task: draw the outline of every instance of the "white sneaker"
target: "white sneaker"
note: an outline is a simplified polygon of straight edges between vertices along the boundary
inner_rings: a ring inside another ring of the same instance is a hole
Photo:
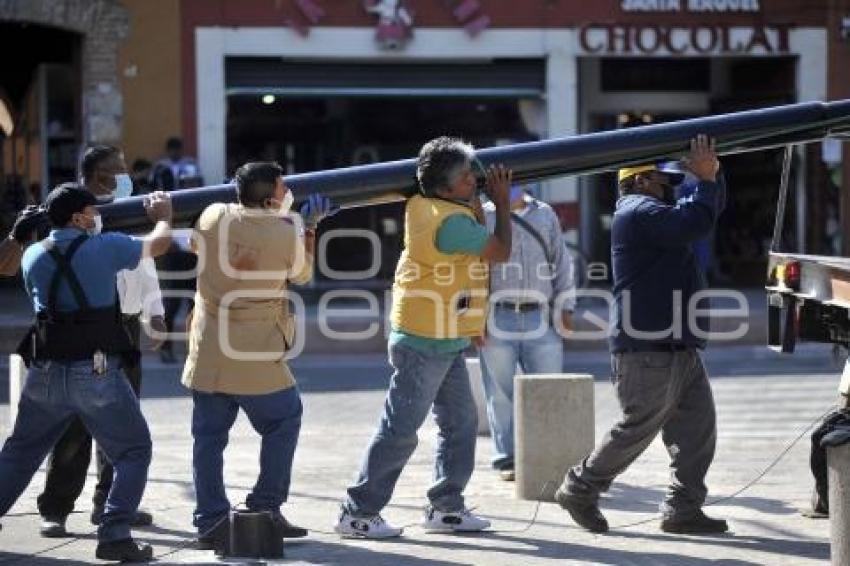
[[[334,531],[343,537],[355,537],[373,539],[383,539],[397,537],[401,535],[404,529],[395,527],[388,523],[379,515],[375,515],[363,517],[355,517],[347,510],[343,508],[339,517],[338,524],[334,527]]]
[[[467,509],[455,512],[443,512],[435,509],[429,506],[426,509],[422,524],[423,528],[429,532],[472,532],[481,531],[490,527],[491,523],[487,520],[477,516]]]

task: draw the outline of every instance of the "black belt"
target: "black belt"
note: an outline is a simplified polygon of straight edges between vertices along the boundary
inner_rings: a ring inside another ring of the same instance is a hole
[[[626,348],[615,351],[614,353],[630,353],[653,352],[680,352],[695,348],[695,346],[681,343],[672,343],[664,344],[661,343],[657,344],[648,344],[630,348]]]
[[[518,313],[519,312],[527,312],[537,310],[543,307],[543,304],[536,302],[519,302],[501,301],[495,304],[498,307],[508,309]]]

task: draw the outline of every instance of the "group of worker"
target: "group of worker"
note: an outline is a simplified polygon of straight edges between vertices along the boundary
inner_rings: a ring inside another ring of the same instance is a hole
[[[389,362],[394,368],[380,421],[341,507],[334,531],[343,536],[375,539],[401,536],[402,530],[381,517],[402,471],[417,446],[417,431],[432,411],[439,429],[434,481],[428,491],[423,527],[430,532],[472,532],[487,529],[491,522],[471,511],[462,495],[474,468],[478,416],[463,355],[471,346],[479,347],[494,448],[493,466],[504,480],[513,480],[513,378],[517,363],[527,373],[559,373],[563,363],[562,331],[572,328],[573,278],[553,209],[512,184],[512,172],[501,165],[484,170],[469,143],[443,136],[423,145],[417,163],[418,193],[406,203],[404,245],[393,284]],[[139,404],[140,318],[157,331],[156,310],[141,290],[154,274],[150,262],[173,245],[169,194],[155,191],[143,199],[154,230],[141,238],[103,232],[97,205],[112,201],[127,171],[119,149],[99,145],[85,152],[81,184],[63,184],[50,192],[40,210],[25,210],[0,248],[0,273],[12,275],[20,268],[36,315],[34,326],[19,348],[29,367],[14,426],[0,453],[0,518],[15,503],[52,447],[46,490],[38,500],[44,536],[65,536],[65,521],[83,487],[93,436],[98,445],[98,481],[91,521],[98,525],[97,558],[130,562],[151,560],[152,547],[134,541],[130,527],[150,524],[152,515],[139,510],[151,456],[151,437]],[[255,162],[239,167],[234,178],[238,203],[210,205],[195,223],[189,247],[201,257],[194,311],[188,316],[188,353],[181,381],[192,393],[193,474],[198,548],[227,552],[230,505],[223,481],[223,453],[240,407],[262,439],[259,476],[245,503],[249,511],[267,513],[277,537],[304,537],[308,531],[289,522],[279,510],[288,497],[292,464],[302,417],[302,403],[284,354],[292,347],[294,323],[286,302],[287,283],[305,284],[313,275],[316,227],[334,210],[327,197],[312,193],[296,214],[290,212],[295,200],[277,163]],[[564,478],[555,498],[579,525],[595,533],[608,530],[598,506],[599,494],[640,455],[660,430],[671,456],[671,487],[664,502],[661,528],[672,533],[713,533],[727,531],[726,522],[704,516],[705,475],[713,457],[716,432],[711,391],[698,351],[706,344],[695,333],[669,334],[674,292],[683,293],[685,302],[705,285],[690,245],[710,232],[725,200],[712,141],[699,135],[683,163],[697,183],[690,197],[676,201],[672,189],[684,175],[652,164],[621,170],[612,233],[615,305],[612,314],[612,366],[622,417],[599,446]],[[46,236],[28,246],[45,213],[51,227]],[[633,294],[639,309],[624,317],[622,295]],[[481,204],[477,182],[483,176],[488,204]],[[653,335],[629,336],[632,327]]]

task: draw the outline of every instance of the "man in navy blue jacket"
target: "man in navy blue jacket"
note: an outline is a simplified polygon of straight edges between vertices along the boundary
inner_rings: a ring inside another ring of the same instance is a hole
[[[619,171],[619,197],[612,226],[612,255],[615,305],[612,310],[609,343],[612,354],[613,377],[622,417],[587,459],[569,471],[555,497],[579,525],[593,532],[606,532],[609,525],[597,506],[599,495],[645,450],[660,431],[671,458],[671,483],[662,506],[662,531],[695,534],[724,532],[729,528],[725,521],[707,517],[701,509],[708,491],[703,481],[714,455],[716,438],[715,409],[711,389],[699,352],[706,344],[707,319],[689,316],[698,308],[707,307],[696,295],[705,288],[704,276],[693,253],[692,243],[710,234],[725,200],[724,187],[717,181],[719,165],[712,141],[701,135],[691,142],[691,153],[682,163],[699,181],[692,195],[676,202],[673,191],[683,175],[659,169],[657,165],[644,165]]]

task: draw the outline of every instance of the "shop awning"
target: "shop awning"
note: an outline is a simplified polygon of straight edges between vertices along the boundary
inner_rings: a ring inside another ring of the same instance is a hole
[[[408,97],[481,98],[526,98],[541,97],[545,89],[545,62],[539,59],[497,60],[486,62],[423,62],[386,63],[354,61],[346,62],[297,62],[265,57],[227,57],[225,71],[227,95],[272,95],[284,97]]]

